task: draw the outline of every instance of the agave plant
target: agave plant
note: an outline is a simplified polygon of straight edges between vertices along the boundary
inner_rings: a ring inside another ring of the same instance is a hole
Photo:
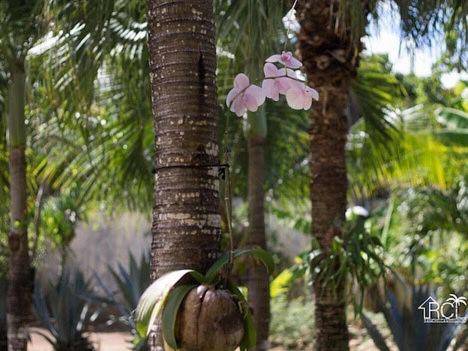
[[[133,254],[129,252],[129,261],[127,267],[119,263],[116,269],[109,267],[109,271],[117,288],[117,291],[111,291],[98,276],[97,281],[106,295],[102,301],[109,305],[114,307],[118,312],[117,316],[111,314],[108,324],[119,322],[129,327],[133,337],[132,343],[134,351],[143,351],[147,350],[146,334],[138,331],[134,321],[133,314],[143,293],[151,283],[150,274],[150,262],[148,254],[143,254],[138,261]]]
[[[55,284],[51,283],[47,289],[41,288],[38,283],[33,297],[33,302],[36,314],[41,324],[52,336],[39,332],[52,346],[55,351],[94,351],[95,349],[85,333],[88,326],[97,316],[97,312],[91,314],[89,298],[93,294],[89,281],[86,280],[81,272],[64,270],[58,280]]]
[[[391,332],[394,341],[400,351],[422,350],[433,351],[443,351],[447,350],[453,339],[464,325],[452,323],[440,323],[433,324],[424,322],[424,316],[418,308],[429,296],[436,296],[434,291],[429,285],[416,285],[405,282],[402,277],[397,277],[386,283],[385,293],[375,293],[372,297],[373,301],[376,305],[376,310],[382,313]],[[362,312],[361,316],[363,323],[370,336],[379,350],[384,351],[389,351],[390,349],[381,333],[378,329],[366,315]],[[456,344],[462,346],[468,337],[468,333],[459,333]],[[459,348],[451,348],[455,351]]]
[[[237,286],[230,282],[228,270],[234,259],[247,255],[259,260],[264,263],[269,272],[273,271],[274,264],[273,259],[266,251],[259,248],[237,250],[224,255],[214,263],[205,275],[194,270],[188,269],[169,272],[158,279],[144,292],[137,307],[135,316],[138,331],[148,333],[155,322],[160,319],[163,337],[168,350],[183,349],[205,351],[226,351],[233,350],[240,346],[241,351],[248,350],[256,344],[256,334],[251,313],[243,294]]]
[[[118,290],[109,294],[109,291],[104,285],[103,288],[112,299],[114,305],[116,305],[121,313],[119,320],[130,326],[134,326],[132,315],[137,306],[141,296],[151,283],[150,274],[151,269],[149,255],[144,253],[138,261],[132,253],[129,253],[129,260],[127,268],[123,264],[118,264],[116,269],[109,267],[109,271]]]

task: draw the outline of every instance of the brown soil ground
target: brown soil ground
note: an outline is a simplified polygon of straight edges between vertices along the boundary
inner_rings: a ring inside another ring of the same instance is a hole
[[[123,332],[107,332],[105,333],[91,333],[90,336],[91,339],[95,345],[97,351],[129,351],[129,345],[128,341],[130,338],[130,334]],[[28,350],[33,351],[53,351],[53,350],[49,343],[40,335],[34,332],[40,330],[36,328],[32,330],[31,341],[28,346]],[[39,331],[44,332],[43,329]]]
[[[104,333],[90,333],[90,339],[94,342],[97,351],[129,351],[129,344],[130,334],[123,332],[106,332]],[[53,351],[52,347],[47,342],[41,335],[37,334],[37,331],[44,333],[44,330],[33,328],[30,344],[28,346],[28,351]],[[371,340],[363,340],[359,338],[357,340],[353,339],[350,344],[351,350],[358,351],[372,351],[377,350]],[[286,351],[283,347],[278,346],[271,348],[271,351]]]

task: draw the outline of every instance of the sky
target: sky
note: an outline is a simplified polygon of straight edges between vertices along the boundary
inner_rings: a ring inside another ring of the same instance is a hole
[[[406,74],[410,73],[412,69],[414,74],[422,77],[431,75],[432,71],[432,66],[440,57],[444,47],[440,47],[414,49],[414,63],[412,68],[412,56],[409,51],[405,42],[400,35],[400,22],[398,14],[387,6],[384,5],[380,12],[385,14],[380,16],[379,25],[371,25],[368,30],[369,35],[364,38],[366,48],[365,52],[369,54],[380,54],[384,53],[388,54],[393,66],[394,71]],[[455,72],[444,74],[441,76],[442,84],[447,88],[451,88],[461,79],[468,79],[468,75],[466,71],[461,73]]]

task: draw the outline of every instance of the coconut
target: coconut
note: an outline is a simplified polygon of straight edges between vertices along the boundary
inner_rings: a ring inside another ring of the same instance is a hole
[[[226,290],[218,290],[211,286],[200,285],[190,291],[184,300],[178,313],[178,320],[177,337],[181,350],[190,351],[231,351],[236,349],[239,345],[244,335],[244,330],[242,314],[234,298],[230,292]]]

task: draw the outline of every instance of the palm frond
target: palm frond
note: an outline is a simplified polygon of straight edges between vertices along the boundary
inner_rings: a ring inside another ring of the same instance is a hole
[[[358,73],[357,78],[352,84],[350,96],[350,106],[348,110],[348,118],[350,127],[361,118],[364,118],[365,130],[374,142],[384,143],[395,137],[397,133],[394,123],[390,117],[390,113],[405,94],[404,88],[399,81],[391,71],[391,65],[386,55],[375,55],[362,58]]]
[[[468,6],[466,2],[457,0],[442,1],[434,0],[427,1],[425,0],[393,0],[398,7],[401,19],[403,32],[409,37],[413,39],[417,46],[427,45],[431,46],[433,44],[446,33],[453,31],[457,33],[457,40],[462,47],[466,47],[468,30],[468,22],[467,18],[468,12]],[[466,60],[466,52],[464,55]]]
[[[348,164],[353,186],[353,193],[358,197],[368,195],[382,188],[400,185],[407,186],[433,185],[444,189],[455,181],[460,173],[466,172],[466,166],[465,161],[468,150],[464,146],[443,142],[437,134],[444,130],[435,124],[431,109],[417,106],[397,113],[393,118],[399,123],[395,124],[399,130],[399,135],[384,147],[375,144],[370,141],[370,137],[364,130],[363,124],[357,124],[353,129],[349,140],[348,151]]]
[[[215,3],[218,31],[218,46],[234,55],[237,59],[237,68],[248,73],[253,78],[257,78],[262,75],[262,70],[264,59],[273,53],[281,50],[282,46],[287,44],[286,32],[282,20],[290,6],[289,1],[268,0],[256,1],[251,0],[245,1],[226,1],[220,0]]]

